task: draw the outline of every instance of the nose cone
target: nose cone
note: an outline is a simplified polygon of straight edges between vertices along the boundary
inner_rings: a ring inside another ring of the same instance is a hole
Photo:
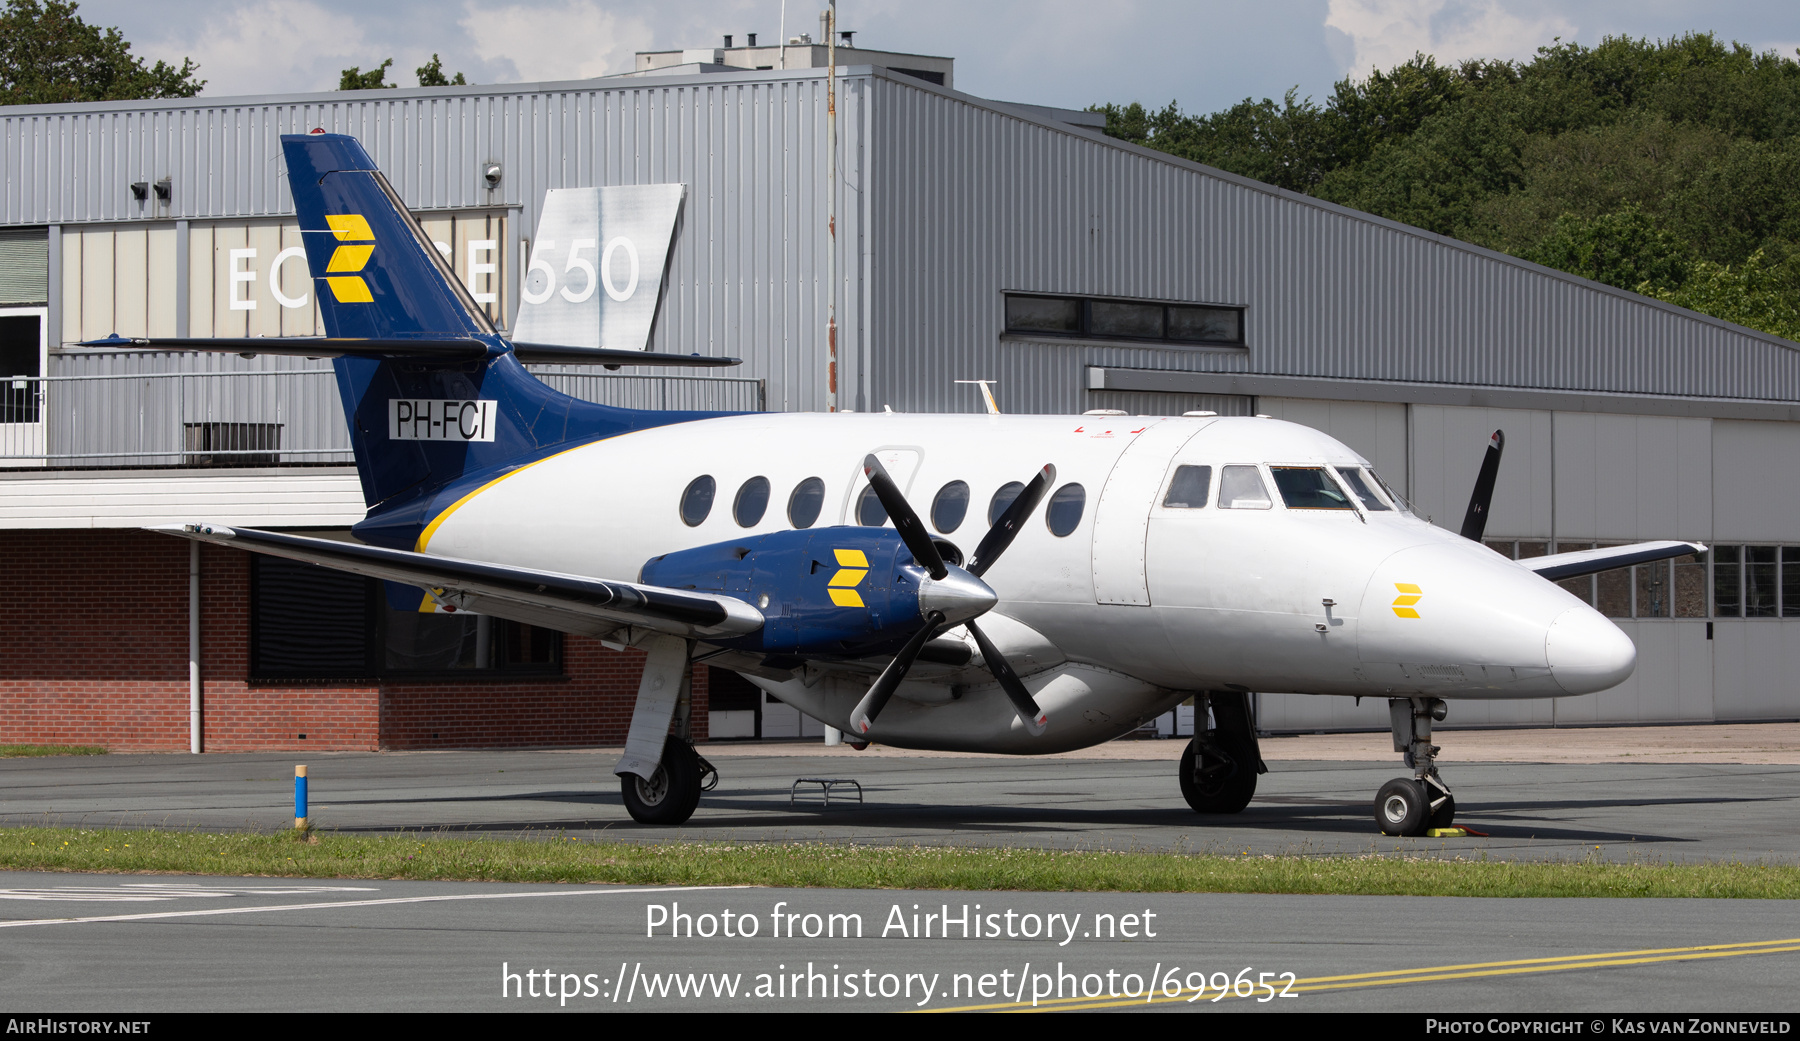
[[[1570,609],[1553,620],[1546,636],[1546,655],[1554,680],[1570,694],[1592,693],[1614,687],[1629,677],[1635,668],[1636,647],[1622,631],[1593,609],[1584,606]]]

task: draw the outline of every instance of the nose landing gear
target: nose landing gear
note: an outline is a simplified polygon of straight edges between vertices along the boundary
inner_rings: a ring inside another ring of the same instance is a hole
[[[1448,712],[1441,699],[1419,697],[1407,699],[1390,699],[1390,716],[1395,750],[1403,753],[1406,764],[1414,769],[1414,778],[1395,778],[1382,786],[1374,801],[1374,818],[1383,835],[1414,836],[1424,835],[1428,829],[1448,827],[1454,819],[1456,801],[1435,766],[1435,755],[1442,749],[1431,743],[1432,720],[1442,721]]]

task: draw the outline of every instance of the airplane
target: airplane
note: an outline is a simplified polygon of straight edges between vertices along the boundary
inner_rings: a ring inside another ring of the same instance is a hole
[[[280,140],[327,337],[97,340],[92,345],[332,357],[368,510],[348,542],[202,522],[157,530],[400,583],[437,608],[488,614],[644,650],[647,660],[617,775],[629,815],[648,825],[687,821],[715,772],[691,744],[688,675],[695,662],[728,669],[859,744],[1026,755],[1097,746],[1194,697],[1197,734],[1179,759],[1178,789],[1200,815],[1236,814],[1251,802],[1263,766],[1247,697],[1251,691],[1388,699],[1394,744],[1412,771],[1383,785],[1372,807],[1382,833],[1415,836],[1454,820],[1455,799],[1436,767],[1432,730],[1451,700],[1562,697],[1609,689],[1632,674],[1636,648],[1606,617],[1555,584],[1556,580],[1705,550],[1699,543],[1657,542],[1510,561],[1480,542],[1504,441],[1494,434],[1461,533],[1420,519],[1357,452],[1319,431],[1266,417],[664,412],[613,408],[556,393],[526,371],[523,362],[732,365],[732,359],[509,342],[478,307],[359,143],[321,130]]]

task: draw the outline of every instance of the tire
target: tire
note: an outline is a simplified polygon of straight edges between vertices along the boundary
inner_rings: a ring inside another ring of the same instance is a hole
[[[1435,810],[1430,811],[1428,822],[1428,829],[1446,828],[1451,826],[1454,820],[1456,804],[1453,796],[1444,791],[1442,795],[1443,800]]]
[[[1194,812],[1205,814],[1229,814],[1241,812],[1253,798],[1257,781],[1255,751],[1223,729],[1212,732],[1212,749],[1224,754],[1224,759],[1215,759],[1213,751],[1203,750],[1201,736],[1191,740],[1181,758],[1179,770],[1180,790]],[[1207,771],[1206,776],[1196,776],[1196,765]]]
[[[1374,801],[1374,814],[1377,825],[1383,834],[1393,836],[1419,836],[1425,833],[1430,812],[1423,785],[1410,778],[1396,778],[1383,785]]]
[[[649,781],[631,774],[620,775],[622,799],[630,816],[639,823],[655,825],[678,825],[689,819],[697,806],[701,790],[700,758],[684,740],[671,736],[666,739],[661,763]]]

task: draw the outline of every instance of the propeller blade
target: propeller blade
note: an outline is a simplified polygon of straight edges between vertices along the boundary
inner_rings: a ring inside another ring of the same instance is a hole
[[[935,634],[937,627],[945,621],[942,613],[934,611],[927,615],[924,625],[908,641],[881,674],[851,713],[852,727],[858,735],[867,735],[874,721],[899,685],[926,644]]]
[[[1467,512],[1460,533],[1464,537],[1478,542],[1482,540],[1486,525],[1499,465],[1505,441],[1503,431],[1495,430],[1481,466]]]
[[[1010,665],[972,620],[963,624],[975,639],[985,666],[995,677],[1015,707],[1020,719],[1033,736],[1040,736],[1047,728],[1047,714],[1043,712]]]
[[[943,580],[949,573],[940,552],[929,536],[922,522],[876,456],[870,454],[865,457],[864,468],[869,482],[916,562],[928,571],[934,580]]]
[[[1046,464],[990,529],[971,556],[967,571],[979,577],[992,565],[1011,543],[1026,520],[1055,480],[1056,471],[1053,464]]]

